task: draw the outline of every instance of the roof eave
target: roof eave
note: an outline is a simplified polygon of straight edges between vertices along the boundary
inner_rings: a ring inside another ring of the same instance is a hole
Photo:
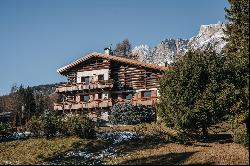
[[[115,56],[113,57],[108,57],[108,55],[95,52],[89,54],[88,55],[81,58],[69,64],[58,69],[57,68],[57,72],[63,75],[67,72],[67,70],[71,68],[92,57],[98,57],[105,58],[113,60],[115,60],[119,61]],[[165,67],[154,64],[146,64],[148,65],[143,64],[139,61],[138,60],[138,64],[133,64],[135,65],[144,66],[142,67],[150,68],[158,70],[163,71],[169,70],[169,67]],[[129,61],[124,60],[124,62],[122,61],[124,63],[129,63],[130,59],[127,60]]]

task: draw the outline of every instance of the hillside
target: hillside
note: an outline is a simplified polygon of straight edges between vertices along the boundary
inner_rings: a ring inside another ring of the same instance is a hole
[[[25,140],[18,140],[6,142],[2,142],[0,145],[0,164],[32,164],[53,165],[70,164],[77,165],[81,164],[88,165],[161,165],[173,165],[177,164],[184,165],[188,164],[217,165],[249,165],[249,152],[247,147],[234,143],[229,139],[223,139],[217,140],[211,139],[205,142],[203,141],[191,141],[183,143],[173,142],[167,139],[166,133],[170,132],[171,130],[161,125],[151,124],[140,124],[142,125],[130,126],[117,126],[97,128],[98,134],[97,135],[98,139],[90,140],[82,139],[75,137],[70,137],[56,138],[47,140],[44,138],[32,138]],[[226,135],[224,131],[221,135]]]
[[[45,85],[32,86],[31,88],[36,92],[37,92],[48,95],[54,92],[55,90],[55,85],[57,84],[43,84]]]

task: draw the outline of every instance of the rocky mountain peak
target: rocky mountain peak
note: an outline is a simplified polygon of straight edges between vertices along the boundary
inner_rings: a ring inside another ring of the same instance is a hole
[[[225,24],[220,22],[216,23],[218,24],[201,25],[200,30],[198,34],[198,36],[205,35],[210,36],[210,37],[214,35],[214,34],[219,32],[219,33],[223,32],[222,30],[226,28]]]
[[[173,62],[180,56],[184,55],[187,51],[192,49],[193,50],[201,49],[202,50],[211,47],[218,53],[220,53],[226,44],[226,42],[222,38],[226,36],[225,35],[223,31],[226,27],[224,23],[218,22],[217,24],[203,25],[201,25],[199,33],[195,36],[189,39],[183,39],[179,38],[175,39],[172,38],[163,40],[156,46],[152,48],[148,47],[150,46],[144,45],[138,46],[133,49],[132,54],[136,53],[137,57],[141,60],[148,63],[153,63],[161,65],[168,64],[172,63]]]
[[[201,25],[200,30],[197,36],[191,37],[188,43],[189,50],[190,49],[195,49],[193,50],[200,49],[205,49],[210,46],[218,53],[220,53],[224,47],[226,43],[223,39],[223,37],[225,37],[224,31],[222,30],[226,28],[225,24],[218,22],[217,24],[203,25]]]

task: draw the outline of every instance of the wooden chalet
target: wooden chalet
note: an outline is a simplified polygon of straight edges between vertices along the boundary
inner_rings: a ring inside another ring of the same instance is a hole
[[[61,94],[63,97],[61,102],[54,104],[54,110],[72,111],[77,110],[82,111],[87,110],[91,111],[103,109],[109,109],[116,103],[130,102],[134,105],[138,105],[140,104],[148,106],[153,106],[158,102],[160,81],[163,71],[170,69],[164,66],[160,66],[155,64],[149,64],[139,61],[126,58],[119,56],[115,56],[108,54],[105,49],[105,54],[94,52],[87,55],[57,70],[57,72],[67,77],[67,83],[56,85],[56,92]]]

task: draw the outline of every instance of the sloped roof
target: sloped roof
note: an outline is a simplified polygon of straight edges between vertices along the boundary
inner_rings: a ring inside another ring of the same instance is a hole
[[[81,58],[69,64],[58,69],[57,72],[62,74],[62,73],[67,71],[73,67],[89,59],[94,57],[106,59],[117,61],[130,64],[135,65],[141,66],[154,69],[160,70],[162,71],[170,69],[168,68],[170,67],[160,66],[156,64],[151,64],[135,60],[122,57],[110,55],[94,52],[89,54],[88,55]]]

